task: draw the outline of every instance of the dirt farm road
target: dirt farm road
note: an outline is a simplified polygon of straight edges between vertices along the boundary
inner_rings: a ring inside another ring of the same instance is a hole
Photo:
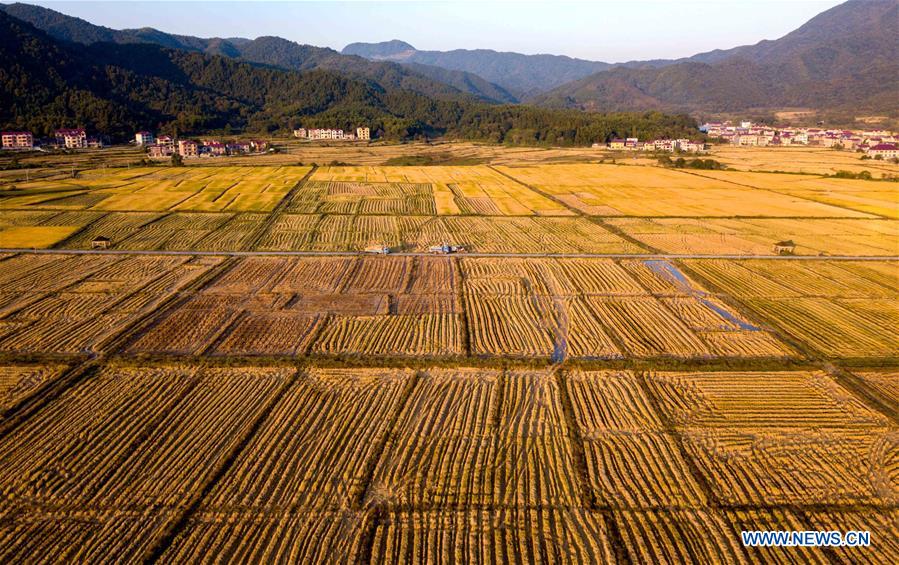
[[[711,255],[691,254],[602,254],[580,253],[497,253],[463,252],[446,255],[426,252],[391,252],[390,256],[410,257],[443,256],[482,258],[606,258],[613,259],[636,258],[651,260],[705,259],[750,260],[756,259],[799,261],[834,260],[873,261],[899,261],[899,256],[851,256],[754,255],[715,254]],[[375,256],[380,254],[362,251],[208,251],[170,250],[126,250],[108,249],[104,250],[68,249],[0,248],[0,253],[21,253],[57,255],[61,254],[80,255],[161,255],[184,256],[221,256],[238,257],[269,256],[279,257],[308,256],[312,257],[329,256]]]

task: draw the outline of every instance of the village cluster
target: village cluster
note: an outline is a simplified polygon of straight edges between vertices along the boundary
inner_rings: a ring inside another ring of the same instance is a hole
[[[672,152],[697,153],[701,153],[706,152],[710,149],[710,145],[701,141],[695,141],[687,139],[659,139],[645,142],[641,142],[638,138],[617,139],[613,139],[604,146],[611,150],[650,151]],[[603,144],[595,143],[592,148],[602,148]]]
[[[8,131],[0,132],[0,145],[3,149],[14,150],[29,150],[39,147],[76,149],[85,148],[96,148],[103,147],[108,144],[102,136],[88,136],[86,130],[82,128],[68,129],[55,129],[53,136],[36,142],[32,133],[27,131]]]
[[[165,158],[177,154],[184,158],[205,157],[262,153],[269,149],[269,142],[262,140],[241,140],[226,142],[207,139],[199,141],[188,139],[177,139],[166,135],[156,136],[147,130],[135,133],[134,145],[145,148],[150,158]],[[10,131],[0,132],[0,142],[3,150],[30,150],[37,147],[75,149],[96,148],[104,147],[109,144],[100,136],[88,136],[84,128],[56,129],[54,135],[37,143],[32,133],[25,131]]]
[[[199,141],[191,139],[175,139],[171,136],[163,135],[156,137],[150,132],[143,131],[135,133],[135,145],[146,147],[149,157],[154,158],[166,158],[176,154],[184,158],[212,157],[230,155],[237,155],[257,153],[262,153],[268,150],[269,142],[262,140],[241,140],[226,142],[206,139]]]
[[[892,132],[884,130],[856,130],[828,129],[786,126],[770,126],[749,121],[743,121],[736,125],[729,121],[723,122],[708,122],[699,128],[711,138],[718,139],[737,146],[769,146],[778,147],[798,145],[814,146],[864,152],[868,156],[874,158],[890,159],[899,157],[899,137]]]

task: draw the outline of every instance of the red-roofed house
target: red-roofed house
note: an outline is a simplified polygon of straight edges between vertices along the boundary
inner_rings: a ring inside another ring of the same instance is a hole
[[[899,147],[893,144],[881,143],[868,148],[866,152],[868,156],[873,158],[878,156],[884,159],[899,158]]]
[[[226,148],[224,144],[218,141],[206,141],[203,146],[204,152],[214,156],[221,156],[226,154]]]
[[[193,157],[197,157],[199,154],[199,146],[197,142],[192,140],[178,140],[177,144],[178,148],[178,154],[183,157],[188,158]]]
[[[69,129],[63,128],[55,131],[56,144],[68,148],[83,148],[87,147],[87,140],[86,131],[82,128]]]
[[[164,135],[160,135],[162,136],[157,137],[156,142],[157,145],[168,148],[172,152],[168,153],[174,152],[175,143],[174,139],[170,136]]]

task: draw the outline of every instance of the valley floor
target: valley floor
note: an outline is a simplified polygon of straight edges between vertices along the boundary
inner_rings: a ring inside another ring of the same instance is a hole
[[[685,171],[594,163],[545,164],[495,147],[492,164],[425,166],[317,166],[273,161],[254,167],[225,162],[203,167],[81,167],[75,176],[57,171],[7,171],[0,185],[0,556],[7,562],[137,561],[446,562],[897,562],[899,556],[899,191],[893,182],[842,180],[815,174]],[[741,530],[870,530],[871,548],[746,548],[740,541]],[[450,256],[428,253],[442,243],[466,248]],[[743,157],[726,155],[735,170]],[[388,256],[366,252],[387,246]]]

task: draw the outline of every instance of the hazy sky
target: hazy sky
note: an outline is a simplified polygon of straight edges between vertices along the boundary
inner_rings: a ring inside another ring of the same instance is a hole
[[[112,28],[154,27],[167,32],[208,37],[251,37],[275,34],[298,42],[341,49],[351,41],[377,42],[396,38],[405,40],[419,49],[437,50],[485,48],[526,53],[549,53],[612,62],[656,58],[677,58],[717,48],[725,48],[781,37],[822,11],[841,3],[837,0],[609,0],[597,2],[397,2],[245,2],[207,1],[203,2],[155,1],[90,2],[72,0],[51,2],[32,2]]]

